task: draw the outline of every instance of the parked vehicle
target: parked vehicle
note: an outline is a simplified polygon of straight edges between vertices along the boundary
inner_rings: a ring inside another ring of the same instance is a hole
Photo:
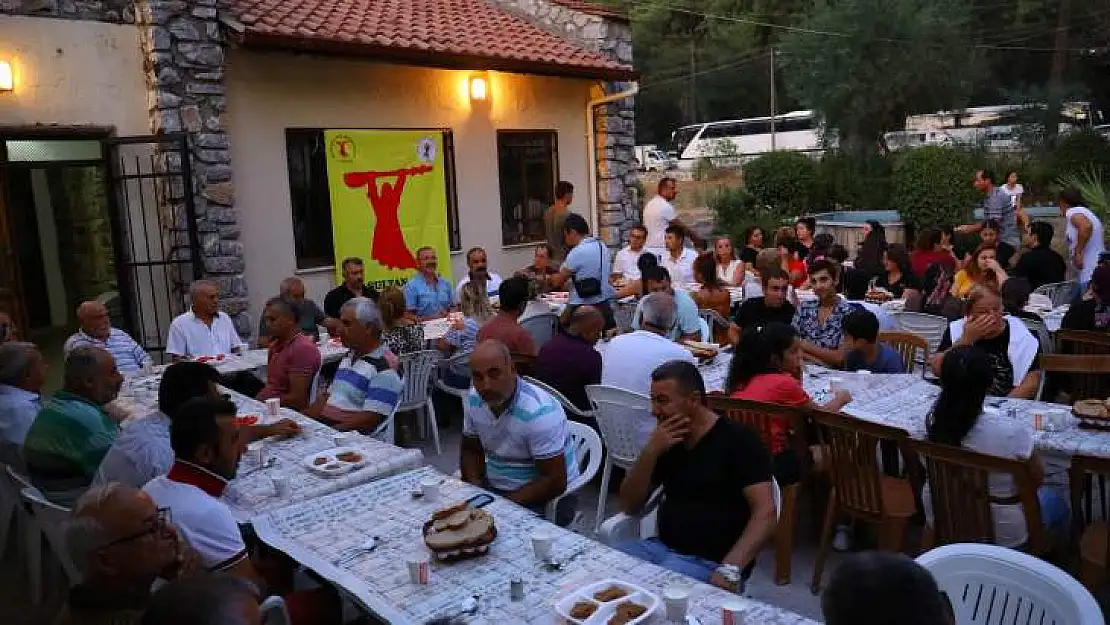
[[[679,156],[679,166],[683,168],[692,167],[697,160],[707,158],[719,165],[725,165],[774,150],[787,150],[819,153],[823,148],[821,137],[821,125],[813,111],[804,110],[785,113],[779,115],[732,120],[725,120],[684,126],[672,132],[672,143]]]
[[[664,171],[676,168],[676,161],[654,145],[642,145],[634,147],[637,169],[641,171]]]

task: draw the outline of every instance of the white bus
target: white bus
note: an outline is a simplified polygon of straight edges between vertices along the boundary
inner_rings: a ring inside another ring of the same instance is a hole
[[[684,126],[674,131],[671,138],[673,148],[678,154],[680,168],[690,168],[698,159],[709,158],[716,164],[724,164],[772,151],[772,118],[774,122],[774,150],[817,152],[823,149],[820,124],[813,111],[803,110],[773,116],[711,122]]]
[[[1022,105],[1005,105],[974,107],[956,111],[941,111],[934,113],[907,116],[905,130],[886,133],[885,138],[891,150],[929,145],[982,145],[992,151],[1018,150],[1022,147],[1020,135],[1037,116],[1038,109],[1046,108],[1044,104],[1033,103]],[[1077,128],[1090,127],[1103,121],[1101,113],[1088,102],[1072,102],[1063,104],[1058,132],[1065,133]]]

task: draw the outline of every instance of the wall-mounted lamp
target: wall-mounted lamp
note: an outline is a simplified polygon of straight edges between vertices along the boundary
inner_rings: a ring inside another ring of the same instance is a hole
[[[469,93],[472,101],[483,101],[487,100],[488,94],[488,84],[485,76],[474,76],[469,79]]]
[[[12,91],[14,87],[14,80],[12,66],[10,62],[5,60],[0,60],[0,92],[5,92]]]

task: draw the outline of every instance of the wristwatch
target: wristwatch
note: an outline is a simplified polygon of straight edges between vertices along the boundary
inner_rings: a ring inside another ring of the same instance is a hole
[[[719,575],[734,586],[739,587],[741,580],[741,572],[739,566],[731,564],[721,564],[715,569],[715,573]]]

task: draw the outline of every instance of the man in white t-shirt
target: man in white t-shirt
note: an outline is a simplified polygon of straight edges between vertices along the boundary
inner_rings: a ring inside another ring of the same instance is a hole
[[[240,352],[247,347],[241,339],[228,315],[219,310],[219,288],[215,283],[207,280],[198,280],[190,283],[190,291],[192,306],[190,310],[178,316],[171,322],[167,340],[166,353],[175,359],[204,357],[215,358]]]
[[[632,227],[629,236],[629,245],[618,251],[613,265],[612,274],[626,281],[632,281],[640,279],[640,271],[637,263],[644,250],[648,230],[642,225],[638,224]]]
[[[1086,206],[1081,191],[1070,186],[1060,192],[1058,206],[1065,219],[1066,237],[1069,252],[1068,259],[1069,272],[1073,273],[1080,284],[1080,292],[1085,289],[1091,278],[1100,254],[1104,251],[1104,227],[1098,217]]]
[[[471,280],[471,276],[485,276],[487,296],[491,298],[497,296],[499,288],[503,278],[495,272],[489,272],[487,254],[482,247],[473,247],[467,253],[468,275],[460,279],[455,289],[455,302],[460,301],[462,287]]]
[[[657,188],[658,194],[645,205],[643,212],[643,222],[647,230],[646,246],[648,251],[662,257],[665,251],[665,231],[670,226],[679,226],[695,240],[696,238],[692,231],[678,218],[677,213],[672,203],[677,195],[677,188],[676,179],[669,177],[664,177],[659,182]]]
[[[684,247],[685,231],[681,226],[670,226],[666,229],[665,238],[665,251],[661,259],[660,265],[668,271],[673,282],[683,285],[695,282],[693,268],[694,263],[697,258],[697,254],[693,249]]]

